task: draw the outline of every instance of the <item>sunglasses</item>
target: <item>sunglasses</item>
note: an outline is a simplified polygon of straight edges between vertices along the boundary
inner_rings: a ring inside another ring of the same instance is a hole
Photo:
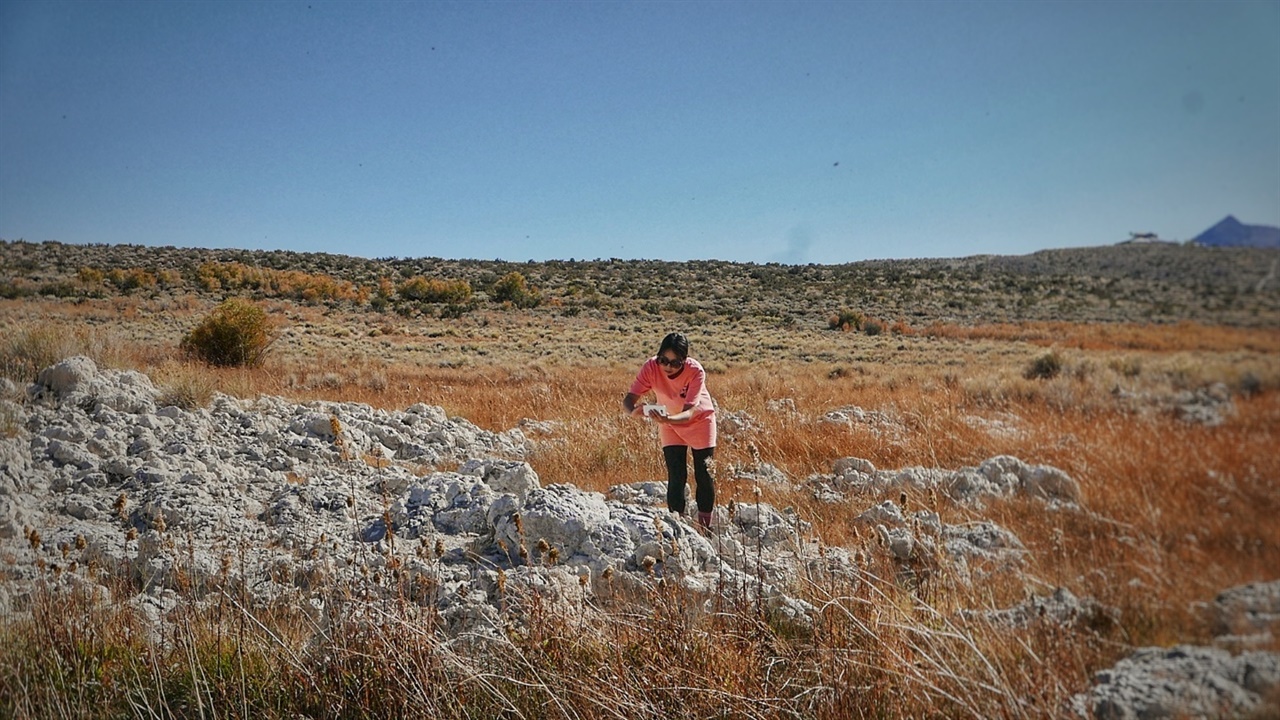
[[[674,360],[670,359],[665,356],[659,355],[656,359],[660,365],[673,368],[682,366],[685,361],[680,359]]]

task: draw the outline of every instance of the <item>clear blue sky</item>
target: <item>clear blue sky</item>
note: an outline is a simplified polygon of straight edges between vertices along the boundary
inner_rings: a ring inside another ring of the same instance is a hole
[[[1115,243],[1137,230],[1187,240],[1230,213],[1246,223],[1280,225],[1280,0],[1121,2],[338,2],[330,0],[175,2],[0,0],[0,238],[13,240],[282,249],[367,256],[530,259],[607,257],[835,263],[871,258],[948,257]]]

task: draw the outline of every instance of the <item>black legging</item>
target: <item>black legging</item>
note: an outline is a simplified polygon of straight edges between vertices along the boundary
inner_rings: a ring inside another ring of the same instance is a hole
[[[688,446],[682,445],[663,446],[663,453],[668,475],[667,504],[670,511],[683,514],[686,507],[685,492],[687,481],[687,466],[686,462]],[[695,494],[697,508],[702,512],[710,512],[714,509],[715,498],[714,481],[707,462],[714,456],[714,447],[702,449],[692,449],[696,487]]]

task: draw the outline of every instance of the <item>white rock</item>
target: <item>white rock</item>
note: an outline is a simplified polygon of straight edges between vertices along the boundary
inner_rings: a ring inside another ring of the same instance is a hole
[[[93,360],[84,356],[74,356],[42,370],[37,375],[36,384],[51,391],[55,396],[60,398],[82,388],[86,388],[94,379],[97,375],[97,367]]]
[[[460,473],[476,476],[496,492],[512,494],[523,501],[534,490],[540,487],[538,475],[528,463],[520,461],[510,461],[491,458],[469,460],[459,469]]]
[[[870,461],[862,458],[854,457],[846,457],[835,460],[832,467],[832,471],[836,476],[844,475],[852,471],[866,475],[873,475],[876,471],[874,464]]]
[[[647,481],[634,483],[614,485],[610,487],[606,495],[609,500],[621,503],[636,504],[648,506],[666,506],[666,482]]]
[[[1051,466],[1038,465],[1027,470],[1026,474],[1022,476],[1024,490],[1029,496],[1050,500],[1059,500],[1072,503],[1078,502],[1080,498],[1080,488],[1077,482],[1062,470]]]
[[[592,533],[609,521],[609,510],[602,494],[588,493],[566,485],[555,484],[532,491],[519,511],[523,533],[519,531],[513,519],[509,516],[495,520],[495,539],[503,540],[513,552],[523,543],[530,548],[541,538],[559,550],[562,557],[567,558],[580,552],[592,538]]]
[[[1263,697],[1272,694],[1280,683],[1280,653],[1252,652],[1234,656],[1223,650],[1185,645],[1171,648],[1148,647],[1139,649],[1113,667],[1095,674],[1093,689],[1079,697],[1092,715],[1100,720],[1145,719],[1178,717],[1225,718],[1245,717],[1263,708]]]
[[[1252,583],[1224,590],[1216,597],[1211,607],[1213,628],[1216,635],[1236,634],[1240,635],[1257,634],[1280,629],[1280,580],[1270,582]]]
[[[873,525],[885,524],[889,526],[900,526],[904,524],[905,520],[898,505],[892,501],[886,500],[859,515],[857,519],[861,522]]]

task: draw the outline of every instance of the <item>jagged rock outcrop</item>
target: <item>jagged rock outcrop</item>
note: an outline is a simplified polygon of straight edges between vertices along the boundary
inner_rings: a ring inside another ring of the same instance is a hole
[[[1032,597],[1015,606],[982,612],[965,611],[961,614],[967,618],[980,618],[997,625],[1008,627],[1024,627],[1037,622],[1051,622],[1058,625],[1087,629],[1103,629],[1111,627],[1120,620],[1120,614],[1118,609],[1102,605],[1092,598],[1079,598],[1067,588],[1058,587],[1050,595]]]
[[[1148,720],[1183,717],[1210,718],[1241,718],[1263,707],[1266,697],[1280,685],[1280,653],[1252,652],[1235,655],[1220,649],[1185,645],[1171,648],[1142,648],[1094,677],[1095,686],[1084,696],[1085,708],[1098,720]]]
[[[812,610],[785,590],[816,566],[829,575],[854,577],[847,551],[822,553],[803,539],[810,527],[791,510],[780,511],[765,503],[739,503],[717,508],[717,533],[707,538],[666,510],[663,482],[620,483],[603,496],[565,484],[544,485],[523,458],[531,443],[520,428],[493,434],[426,404],[393,413],[354,403],[293,403],[269,396],[247,401],[218,394],[207,408],[161,406],[163,394],[141,373],[100,370],[89,358],[72,357],[42,371],[21,402],[3,401],[17,431],[0,442],[0,541],[16,560],[0,604],[20,610],[44,567],[75,568],[79,578],[90,565],[127,573],[154,599],[178,589],[178,578],[213,584],[255,577],[254,594],[263,601],[293,596],[321,606],[334,585],[361,585],[368,593],[389,592],[392,581],[433,587],[432,601],[460,628],[489,623],[492,613],[473,604],[501,605],[499,575],[505,568],[513,591],[530,572],[544,585],[565,572],[591,592],[606,573],[623,586],[643,584],[645,578],[670,579],[693,591],[746,598],[756,595],[796,623]],[[918,512],[908,518],[891,503],[870,509],[865,517],[881,536],[883,550],[899,562],[942,557],[965,579],[973,562],[994,569],[1016,569],[1025,550],[1014,534],[989,522],[944,526],[935,513]],[[993,458],[975,471],[991,486],[1075,499],[1074,483],[1053,468],[1027,466],[1015,458]],[[917,469],[880,473],[867,461],[849,457],[834,464],[840,488],[857,482],[916,483],[951,477],[948,471]],[[740,474],[761,484],[789,482],[777,468],[761,464]],[[547,434],[555,429],[532,421],[521,425]]]
[[[270,396],[247,402],[219,394],[207,408],[160,407],[162,393],[140,373],[99,370],[90,359],[75,356],[42,371],[22,402],[3,401],[16,431],[0,440],[0,543],[14,560],[0,598],[4,610],[22,611],[36,582],[56,572],[60,582],[91,583],[90,565],[132,576],[144,593],[133,600],[150,615],[163,616],[176,592],[253,578],[252,595],[262,602],[292,598],[322,608],[336,591],[374,596],[406,590],[420,601],[435,603],[451,631],[496,629],[496,607],[514,607],[520,592],[560,597],[593,592],[604,575],[621,588],[666,579],[698,592],[757,597],[791,621],[804,623],[813,609],[783,593],[809,554],[799,536],[806,524],[763,503],[718,511],[719,532],[710,539],[665,510],[664,484],[619,485],[607,497],[565,484],[544,485],[523,458],[531,444],[521,429],[491,433],[425,404],[394,413],[354,403],[292,403]]]
[[[849,492],[881,491],[899,488],[940,492],[958,502],[981,506],[985,500],[1021,494],[1040,499],[1057,506],[1066,505],[1075,506],[1082,500],[1079,484],[1064,471],[1048,465],[1033,465],[1011,456],[994,456],[977,466],[954,469],[912,467],[895,470],[879,470],[868,460],[852,457],[835,460],[831,475],[814,475],[806,482],[816,498],[825,502],[843,502]]]
[[[1171,648],[1148,647],[1139,649],[1112,667],[1095,674],[1092,689],[1073,698],[1075,713],[1104,720],[1142,720],[1179,717],[1216,718],[1273,717],[1280,710],[1280,653],[1265,651],[1232,652],[1221,647],[1182,645]],[[1270,644],[1272,630],[1280,620],[1280,581],[1242,585],[1221,592],[1208,607],[1211,627],[1221,645],[1234,646],[1251,637]]]
[[[1220,640],[1225,638],[1240,639],[1256,638],[1260,640],[1268,639],[1275,633],[1280,631],[1280,580],[1275,581],[1252,583],[1225,590],[1218,595],[1210,606],[1211,628]]]

